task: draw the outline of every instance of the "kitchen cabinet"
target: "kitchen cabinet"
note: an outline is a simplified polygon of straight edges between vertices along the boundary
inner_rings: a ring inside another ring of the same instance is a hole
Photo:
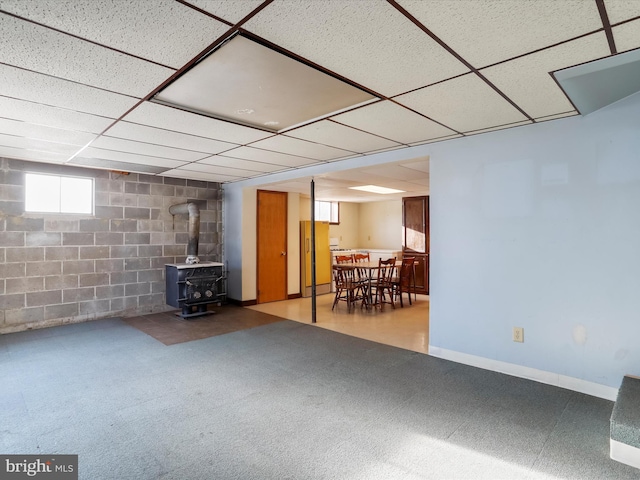
[[[429,196],[419,196],[417,197],[403,197],[402,222],[402,249],[404,257],[411,256],[416,257],[416,293],[429,294]]]

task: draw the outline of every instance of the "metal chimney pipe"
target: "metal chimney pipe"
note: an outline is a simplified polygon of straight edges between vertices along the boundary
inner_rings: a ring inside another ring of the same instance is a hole
[[[192,264],[201,262],[197,256],[198,252],[198,248],[200,224],[200,213],[199,206],[195,203],[187,202],[189,203],[177,204],[169,207],[169,213],[173,215],[182,214],[188,214],[189,217],[187,255],[186,264]]]

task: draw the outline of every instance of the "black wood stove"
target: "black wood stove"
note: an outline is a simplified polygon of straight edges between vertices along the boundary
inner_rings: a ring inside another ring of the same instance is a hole
[[[209,314],[207,308],[209,304],[222,302],[226,296],[224,264],[215,262],[205,262],[190,264],[166,264],[166,304],[181,309],[180,317],[185,318],[200,316]]]

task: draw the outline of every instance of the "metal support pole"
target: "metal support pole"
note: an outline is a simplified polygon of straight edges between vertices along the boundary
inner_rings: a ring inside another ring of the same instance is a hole
[[[312,178],[310,187],[311,207],[311,258],[311,275],[312,291],[311,295],[312,309],[312,323],[316,323],[316,255],[315,220],[315,188],[314,179]]]

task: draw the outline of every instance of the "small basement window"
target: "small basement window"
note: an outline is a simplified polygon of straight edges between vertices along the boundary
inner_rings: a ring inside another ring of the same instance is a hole
[[[315,221],[325,221],[329,222],[333,224],[339,224],[339,202],[321,201],[315,201]]]
[[[92,178],[25,173],[25,212],[72,214],[94,214],[94,179]]]

